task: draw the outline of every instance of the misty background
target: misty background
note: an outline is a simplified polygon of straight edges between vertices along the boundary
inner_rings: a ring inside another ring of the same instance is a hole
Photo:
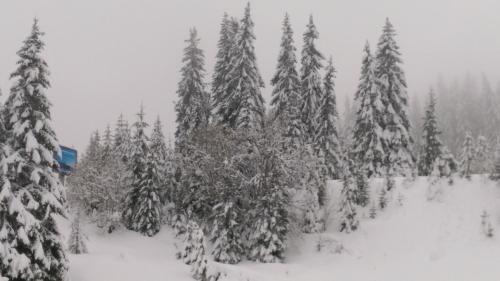
[[[65,0],[31,1],[1,1],[0,6],[0,85],[3,101],[8,94],[11,84],[9,76],[14,69],[17,58],[16,52],[29,34],[33,18],[38,16],[46,45],[44,56],[49,64],[51,87],[46,93],[53,104],[52,112],[55,128],[61,144],[74,147],[83,152],[92,130],[103,130],[107,123],[113,126],[119,114],[123,113],[132,123],[142,101],[151,124],[158,113],[164,123],[167,137],[172,137],[175,130],[174,104],[183,50],[190,26],[197,28],[206,59],[207,83],[211,80],[221,19],[224,12],[240,18],[247,0],[197,1],[193,0],[145,1],[103,0],[71,1]],[[442,0],[403,1],[399,0],[308,1],[250,0],[257,39],[255,43],[258,66],[267,86],[263,90],[264,98],[269,101],[271,90],[269,81],[275,70],[281,35],[281,24],[286,11],[290,14],[299,59],[302,45],[302,37],[308,17],[312,13],[320,35],[317,45],[326,58],[332,54],[337,73],[336,86],[339,108],[343,108],[345,97],[352,99],[357,86],[364,43],[368,39],[374,51],[386,17],[390,18],[398,34],[396,39],[402,53],[410,97],[424,102],[430,87],[436,84],[439,76],[446,81],[458,80],[466,74],[480,78],[484,75],[497,90],[500,77],[500,53],[499,18],[500,2],[492,0],[468,1]]]

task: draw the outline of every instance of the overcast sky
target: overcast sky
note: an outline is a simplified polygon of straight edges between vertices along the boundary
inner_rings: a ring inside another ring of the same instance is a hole
[[[131,121],[143,101],[150,122],[159,114],[164,123],[167,135],[172,136],[175,129],[174,104],[183,48],[190,27],[195,26],[198,30],[206,57],[207,79],[212,72],[221,18],[224,12],[241,17],[246,1],[235,0],[139,0],[135,1],[115,0],[43,0],[4,1],[0,2],[0,85],[4,100],[11,85],[9,75],[15,69],[16,55],[23,39],[29,34],[33,17],[39,17],[41,29],[47,34],[44,39],[46,43],[45,57],[50,67],[52,87],[47,93],[53,104],[52,114],[60,143],[82,150],[86,145],[91,131],[104,128],[108,123],[113,125],[122,111]],[[500,1],[496,0],[353,0],[349,1],[315,0],[251,0],[255,28],[258,65],[265,82],[264,96],[268,101],[271,88],[268,83],[275,69],[281,34],[281,23],[285,12],[290,13],[297,49],[302,47],[302,36],[309,14],[313,14],[320,36],[318,46],[325,56],[332,55],[338,72],[336,82],[338,96],[352,96],[356,88],[360,69],[362,49],[367,39],[374,48],[386,17],[390,18],[398,33],[397,40],[401,48],[410,94],[424,95],[439,75],[452,79],[467,72],[479,75],[483,72],[495,86],[500,77]]]

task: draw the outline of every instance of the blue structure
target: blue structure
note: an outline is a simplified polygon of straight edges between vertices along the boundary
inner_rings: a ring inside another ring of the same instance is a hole
[[[61,154],[62,155],[56,155],[56,159],[59,164],[59,173],[64,176],[69,174],[74,171],[75,168],[77,163],[78,157],[78,155],[77,150],[68,147],[62,146],[60,146]]]

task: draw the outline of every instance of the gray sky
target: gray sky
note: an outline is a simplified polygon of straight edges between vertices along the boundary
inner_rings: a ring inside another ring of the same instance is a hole
[[[145,104],[148,121],[153,121],[158,113],[164,122],[166,135],[172,136],[175,129],[174,104],[184,42],[191,26],[197,27],[206,57],[206,68],[210,77],[213,67],[221,18],[224,12],[241,17],[246,1],[236,0],[140,0],[135,1],[115,0],[25,0],[21,1],[1,1],[0,6],[0,84],[5,99],[10,87],[9,75],[15,68],[16,54],[22,41],[29,33],[33,17],[39,17],[41,29],[46,32],[45,40],[46,44],[45,56],[50,68],[52,88],[47,93],[53,104],[53,119],[61,143],[82,150],[87,144],[90,132],[95,129],[103,129],[108,122],[113,125],[121,111],[132,121],[141,101]],[[301,50],[302,36],[309,13],[313,14],[320,36],[318,46],[325,56],[332,55],[338,72],[336,82],[338,96],[353,95],[357,85],[364,42],[368,39],[374,49],[386,16],[390,18],[398,33],[397,40],[401,48],[410,94],[424,95],[439,74],[450,79],[469,71],[474,74],[485,73],[495,86],[500,77],[500,0],[423,0],[417,1],[395,0],[353,0],[349,1],[315,0],[252,0],[252,16],[255,22],[256,48],[259,68],[266,83],[263,96],[268,100],[271,89],[269,82],[275,68],[281,34],[281,23],[285,12],[289,12],[295,33],[296,47]]]

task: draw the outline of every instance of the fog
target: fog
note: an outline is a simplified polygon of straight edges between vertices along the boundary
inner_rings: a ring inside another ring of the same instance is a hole
[[[187,0],[151,1],[97,0],[75,1],[64,0],[50,1],[0,1],[0,85],[4,100],[11,85],[9,75],[15,69],[16,53],[25,37],[29,34],[33,17],[38,17],[45,36],[46,49],[44,54],[50,69],[52,87],[46,92],[53,104],[52,115],[60,143],[82,150],[86,147],[91,130],[102,129],[109,123],[113,126],[119,114],[124,113],[131,122],[143,101],[150,122],[159,114],[164,123],[167,135],[172,136],[175,129],[174,104],[183,48],[190,27],[197,27],[201,40],[201,47],[205,50],[207,79],[212,73],[221,18],[224,12],[241,17],[246,1],[233,0],[201,1]],[[256,50],[259,68],[266,83],[264,96],[268,102],[271,89],[269,81],[275,69],[281,34],[281,23],[285,12],[289,12],[294,30],[296,46],[301,51],[302,36],[308,17],[312,13],[320,35],[318,46],[325,56],[332,55],[337,71],[336,87],[341,106],[344,97],[352,97],[356,88],[360,69],[362,48],[368,39],[374,49],[386,17],[390,18],[398,33],[397,39],[403,57],[409,92],[412,96],[424,95],[440,75],[450,80],[467,72],[486,75],[495,86],[500,77],[500,2],[493,0],[423,0],[419,1],[379,0],[330,1],[322,0],[293,1],[279,0],[259,0],[251,2],[256,37]]]

